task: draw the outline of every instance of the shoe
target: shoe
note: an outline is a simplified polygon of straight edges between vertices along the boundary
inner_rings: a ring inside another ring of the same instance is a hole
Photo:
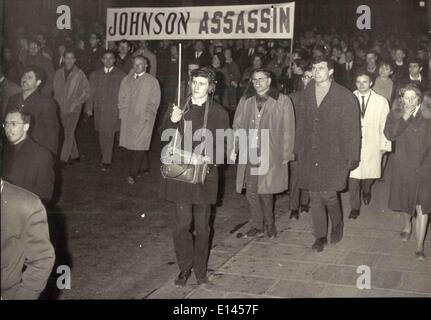
[[[136,181],[135,177],[130,175],[130,176],[127,177],[127,181],[130,185],[134,185]]]
[[[415,254],[416,259],[422,261],[424,261],[426,258],[424,252],[425,251],[416,251]]]
[[[263,232],[263,231],[259,229],[252,227],[254,228],[252,228],[246,232],[245,236],[248,237],[254,237],[262,234]]]
[[[109,171],[109,168],[111,164],[107,163],[100,163],[99,166],[101,170],[105,172]]]
[[[207,277],[206,276],[202,278],[197,278],[197,285],[208,284],[209,284],[209,281]]]
[[[187,281],[191,275],[191,270],[187,270],[185,271],[181,271],[178,276],[174,283],[175,283],[176,286],[181,287],[185,286],[187,282]]]
[[[400,236],[402,241],[406,241],[410,240],[412,233],[412,232],[409,233],[404,231],[400,233]]]
[[[331,235],[331,244],[335,244],[341,241],[343,237],[343,226],[344,226],[342,222],[340,222],[337,226],[333,226],[332,228]]]
[[[315,240],[315,242],[312,246],[312,250],[318,252],[324,251],[323,250],[325,245],[327,245],[327,238],[325,237],[321,238],[319,238]]]
[[[371,199],[371,193],[363,193],[363,201],[365,205],[368,205],[370,203]]]
[[[352,219],[356,220],[357,218],[358,216],[359,218],[360,212],[360,211],[356,209],[355,209],[351,210],[351,211],[349,215],[349,219]]]
[[[270,224],[272,225],[266,225],[265,227],[268,238],[272,239],[276,237],[277,233],[276,229],[275,224]]]
[[[301,205],[300,208],[300,212],[306,212],[308,213],[310,208],[309,205]]]
[[[291,210],[290,219],[298,220],[299,218],[299,214],[298,210]]]

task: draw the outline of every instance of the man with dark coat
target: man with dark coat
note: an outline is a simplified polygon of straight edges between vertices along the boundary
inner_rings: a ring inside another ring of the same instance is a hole
[[[349,171],[354,169],[358,166],[360,157],[360,139],[361,135],[359,107],[355,96],[349,91],[332,80],[334,69],[334,61],[323,57],[318,57],[314,61],[312,66],[314,81],[310,82],[304,91],[304,99],[299,101],[302,105],[297,109],[297,128],[295,146],[295,150],[299,163],[299,187],[310,191],[310,204],[314,230],[315,242],[312,247],[317,252],[322,251],[327,242],[327,220],[325,206],[332,221],[331,243],[338,243],[343,237],[343,225],[341,208],[337,193],[345,188]]]
[[[30,192],[1,179],[1,186],[1,300],[34,300],[38,298],[45,287],[55,262],[55,252],[50,240],[46,211],[38,197]]]
[[[3,125],[5,130],[5,135],[10,144],[5,148],[4,157],[4,163],[2,175],[5,179],[18,186],[28,190],[39,196],[44,203],[49,203],[53,194],[55,176],[54,173],[54,167],[52,155],[48,150],[34,142],[27,134],[30,126],[30,115],[19,109],[8,111]]]
[[[30,67],[25,69],[24,73],[21,80],[21,85],[22,93],[17,94],[9,99],[7,110],[14,109],[18,107],[31,115],[31,121],[29,135],[35,142],[49,150],[54,155],[56,155],[58,151],[58,146],[59,132],[60,128],[56,105],[52,99],[39,93],[38,90],[42,82],[42,73],[40,69],[36,67]]]
[[[87,49],[85,55],[85,60],[82,64],[83,66],[83,70],[87,77],[94,71],[102,67],[101,59],[103,54],[104,49],[100,45],[100,36],[96,33],[91,33],[89,37],[89,42],[90,46]]]
[[[204,67],[205,66],[209,66],[211,63],[211,56],[205,47],[204,42],[201,40],[196,40],[195,44],[194,45],[194,49],[190,54],[188,57],[188,60],[194,60],[198,62],[200,66]]]
[[[245,235],[249,237],[253,237],[265,231],[268,237],[272,238],[276,236],[276,230],[273,212],[274,194],[283,192],[288,189],[288,162],[294,159],[293,152],[293,147],[295,128],[295,120],[293,106],[289,97],[278,92],[275,88],[271,88],[271,75],[269,71],[262,69],[258,69],[252,73],[251,79],[255,92],[242,98],[237,107],[233,123],[233,128],[240,138],[240,131],[244,132],[250,142],[239,141],[239,155],[240,162],[237,169],[236,190],[240,194],[245,187],[251,216],[250,223],[250,229]],[[237,157],[233,155],[232,160]],[[245,157],[246,161],[242,161]]]
[[[118,95],[121,82],[126,75],[120,68],[114,66],[115,60],[115,53],[112,51],[106,51],[103,56],[102,60],[104,67],[93,72],[90,77],[90,100],[86,105],[86,111],[89,115],[94,112],[95,129],[99,134],[99,144],[102,157],[99,165],[103,171],[107,171],[112,161],[112,156],[115,134],[120,128],[120,124],[118,108]]]
[[[422,71],[423,71],[423,62],[418,58],[413,58],[408,61],[408,75],[398,81],[397,93],[404,87],[408,84],[412,84],[419,88],[423,92],[427,91],[430,87],[430,83],[429,80]]]
[[[337,64],[335,72],[335,77],[338,83],[353,92],[356,88],[355,83],[355,75],[357,71],[358,67],[354,60],[354,56],[352,51],[346,51],[345,58],[346,62],[342,64]]]
[[[36,40],[34,40],[29,42],[29,54],[27,57],[25,66],[27,67],[32,66],[36,66],[42,69],[44,73],[44,81],[41,87],[41,93],[51,98],[53,87],[53,81],[55,70],[52,63],[52,60],[43,55],[40,43]]]
[[[126,74],[128,74],[131,70],[133,66],[133,58],[130,53],[131,47],[130,48],[130,43],[126,40],[121,40],[118,45],[118,54],[116,60],[115,65],[120,69]]]

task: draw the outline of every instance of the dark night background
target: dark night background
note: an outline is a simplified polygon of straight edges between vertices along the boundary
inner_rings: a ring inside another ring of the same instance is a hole
[[[347,30],[355,27],[357,17],[356,8],[363,4],[369,5],[371,9],[372,29],[382,31],[410,30],[415,31],[419,29],[423,31],[431,30],[431,0],[423,0],[425,7],[420,7],[420,0],[306,0],[296,0],[295,25],[297,31],[310,26],[319,28],[333,26],[339,29]],[[16,25],[23,25],[30,26],[36,24],[46,24],[53,27],[56,20],[56,8],[62,4],[71,6],[72,20],[76,15],[85,21],[99,20],[104,23],[106,15],[106,8],[113,7],[159,7],[225,5],[237,5],[271,3],[283,3],[289,1],[283,0],[246,0],[172,0],[166,1],[154,0],[19,0],[1,0],[3,13],[1,14],[3,27],[7,29]]]

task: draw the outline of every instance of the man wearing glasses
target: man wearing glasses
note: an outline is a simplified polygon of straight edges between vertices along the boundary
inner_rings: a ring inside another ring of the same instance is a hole
[[[276,234],[273,211],[274,194],[282,192],[288,189],[288,162],[293,160],[293,147],[295,128],[295,123],[293,107],[289,97],[280,93],[276,89],[271,87],[271,75],[267,70],[258,69],[253,72],[251,79],[255,92],[241,98],[234,117],[233,127],[236,135],[246,131],[248,141],[247,145],[237,144],[237,152],[239,146],[239,162],[237,170],[236,190],[240,194],[245,187],[251,215],[250,228],[246,233],[247,238],[261,235],[265,229],[268,238],[274,238]],[[231,161],[236,158],[236,151],[231,156]]]
[[[53,159],[51,153],[46,149],[35,142],[28,136],[30,125],[30,115],[20,109],[16,109],[8,112],[5,118],[3,125],[6,137],[9,143],[5,148],[4,157],[4,162],[2,175],[6,180],[39,196],[44,203],[49,203],[53,193],[55,177]]]

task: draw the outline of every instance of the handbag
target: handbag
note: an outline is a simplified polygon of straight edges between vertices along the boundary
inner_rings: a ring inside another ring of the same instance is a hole
[[[202,155],[203,146],[201,143],[201,149],[198,154],[180,149],[176,147],[175,141],[174,144],[168,147],[166,155],[161,158],[162,164],[160,171],[163,178],[173,180],[194,184],[205,184],[206,175],[209,173],[210,167],[210,159],[207,157]],[[202,129],[205,130],[207,125],[207,121],[209,108],[209,103],[207,99],[205,108],[204,121]],[[178,133],[178,129],[177,128],[176,137]]]

